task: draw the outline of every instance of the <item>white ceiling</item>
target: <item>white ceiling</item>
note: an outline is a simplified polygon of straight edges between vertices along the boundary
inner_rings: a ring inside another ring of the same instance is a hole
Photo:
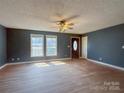
[[[53,24],[54,25],[51,21],[55,21],[59,19],[56,15],[59,14],[63,16],[65,18],[72,16],[78,15],[80,16],[71,21],[75,23],[74,29],[73,30],[65,31],[68,33],[76,33],[78,34],[85,33],[108,27],[111,26],[119,24],[124,23],[124,0],[0,0],[0,24],[1,24],[7,27],[13,28],[28,29],[46,31],[57,31],[57,29],[53,28]]]

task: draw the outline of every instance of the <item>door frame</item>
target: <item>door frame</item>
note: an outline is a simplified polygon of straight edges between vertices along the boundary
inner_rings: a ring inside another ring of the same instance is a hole
[[[88,53],[88,36],[83,36],[82,39],[82,58],[87,59]]]
[[[79,39],[79,59],[80,57],[80,50],[81,46],[80,48],[81,43],[80,45],[81,41],[80,43],[80,37],[76,36],[72,36],[70,39],[70,58],[72,58],[72,38],[76,38]]]

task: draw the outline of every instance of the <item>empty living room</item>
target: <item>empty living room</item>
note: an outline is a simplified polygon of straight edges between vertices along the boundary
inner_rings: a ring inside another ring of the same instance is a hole
[[[124,0],[0,0],[0,93],[124,93],[124,11]]]

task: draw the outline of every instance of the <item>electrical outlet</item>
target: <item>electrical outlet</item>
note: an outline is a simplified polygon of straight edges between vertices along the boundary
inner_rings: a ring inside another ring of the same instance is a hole
[[[102,61],[102,57],[99,57],[99,60]]]
[[[124,49],[124,45],[122,45],[122,49]]]
[[[17,58],[18,62],[20,59],[21,58]]]
[[[16,59],[12,58],[11,60],[14,61]]]

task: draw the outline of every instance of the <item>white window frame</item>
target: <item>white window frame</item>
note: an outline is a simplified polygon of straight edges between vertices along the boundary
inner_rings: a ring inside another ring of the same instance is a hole
[[[57,56],[58,49],[57,46],[57,42],[58,40],[56,35],[46,35],[46,52],[46,56]],[[48,51],[47,48],[47,38],[56,38],[56,54],[54,55],[49,55],[47,52]]]
[[[30,48],[31,46],[30,51],[30,57],[44,57],[44,35],[40,34],[31,34],[30,37]],[[43,55],[41,56],[33,56],[32,53],[32,37],[34,36],[38,37],[38,36],[43,38],[43,47],[42,45],[43,49]]]

